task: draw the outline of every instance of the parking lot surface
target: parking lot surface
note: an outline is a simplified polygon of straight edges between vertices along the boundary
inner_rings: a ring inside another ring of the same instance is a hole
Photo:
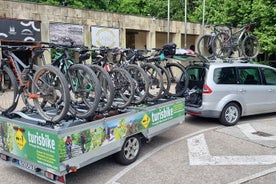
[[[243,118],[236,126],[230,127],[226,127],[218,124],[217,120],[192,117],[187,115],[184,123],[173,128],[162,134],[155,137],[148,143],[144,143],[138,160],[132,164],[127,166],[123,166],[116,163],[112,157],[106,158],[82,168],[78,172],[68,174],[67,179],[67,183],[71,184],[76,183],[88,184],[93,183],[102,184],[128,184],[147,183],[151,184],[170,183],[178,184],[193,183],[248,183],[252,184],[263,183],[273,183],[276,179],[276,116],[272,114],[262,116]],[[22,183],[50,183],[9,165],[1,161],[0,176],[0,183],[18,184],[19,178]]]

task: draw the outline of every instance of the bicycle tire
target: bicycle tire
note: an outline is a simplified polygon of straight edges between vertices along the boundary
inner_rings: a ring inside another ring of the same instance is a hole
[[[110,75],[112,80],[115,87],[115,97],[113,101],[113,106],[117,109],[123,109],[130,105],[131,104],[134,97],[135,91],[134,93],[135,87],[134,89],[134,84],[133,80],[131,76],[126,70],[122,68],[114,67],[109,72]]]
[[[62,120],[67,114],[69,108],[70,100],[70,96],[69,91],[68,84],[63,74],[55,67],[51,65],[44,65],[38,69],[34,75],[32,86],[32,94],[38,96],[37,98],[33,98],[33,102],[37,110],[41,117],[50,122],[57,123]]]
[[[88,66],[94,71],[99,81],[99,83],[101,87],[101,95],[97,110],[98,112],[102,113],[107,111],[110,110],[114,99],[114,95],[115,95],[113,83],[109,75],[109,73],[100,66],[98,65],[93,64],[91,65],[86,65]]]
[[[2,113],[11,112],[16,109],[15,100],[16,97],[18,93],[18,85],[17,80],[12,70],[12,69],[5,65],[4,65],[2,69],[0,71],[0,110]]]
[[[169,72],[171,83],[171,85],[169,91],[169,95],[175,97],[179,97],[183,96],[183,95],[186,90],[188,86],[188,76],[186,70],[184,66],[178,63],[167,63],[165,67]]]
[[[33,100],[29,98],[28,97],[28,93],[31,93],[31,90],[32,86],[30,85],[28,86],[26,86],[26,87],[21,94],[21,98],[23,102],[27,108],[28,109],[32,110],[36,109],[34,107]],[[28,78],[28,74],[29,74],[27,70],[28,70],[30,69],[25,69],[22,71],[22,75],[21,77],[23,81],[25,77],[25,80],[30,80],[28,81],[32,80]],[[33,65],[33,69],[31,78],[33,78],[35,73],[40,67],[36,65]],[[27,91],[24,90],[26,89]]]
[[[207,35],[202,35],[199,39],[197,43],[197,48],[198,54],[206,57],[212,57],[214,55],[212,49],[212,43],[214,36],[213,36],[209,34],[205,34]]]
[[[137,105],[142,103],[146,98],[148,96],[149,86],[149,80],[147,75],[143,69],[137,65],[133,64],[128,64],[130,65],[127,65],[123,68],[125,69],[129,72],[131,76],[134,80],[135,84],[135,94],[132,103]]]
[[[156,66],[150,63],[142,63],[141,66],[145,71],[148,76],[150,82],[149,85],[149,94],[147,98],[146,97],[146,101],[151,102],[157,101],[161,96],[164,88],[163,83],[163,78],[160,69]]]
[[[227,58],[231,55],[232,49],[231,51],[230,35],[225,32],[219,32],[214,38],[213,42],[212,43],[212,51],[214,55],[215,56],[219,58]]]
[[[156,65],[160,70],[162,75],[163,83],[163,92],[161,94],[160,98],[165,98],[170,97],[169,93],[171,85],[171,82],[169,72],[164,66],[160,65]]]
[[[100,100],[101,92],[101,87],[100,85],[97,77],[93,70],[87,66],[82,64],[73,64],[73,65],[69,67],[67,75],[67,81],[69,85],[70,97],[71,101],[70,102],[69,112],[75,117],[86,119],[87,118],[91,118],[95,113],[97,109]]]
[[[256,58],[259,53],[260,49],[260,45],[259,41],[257,37],[253,35],[248,35],[250,36],[247,36],[243,39],[241,47],[243,55],[248,58]]]

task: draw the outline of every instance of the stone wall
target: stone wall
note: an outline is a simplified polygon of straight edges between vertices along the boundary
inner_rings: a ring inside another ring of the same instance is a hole
[[[167,33],[168,29],[168,25],[166,20],[151,18],[153,17],[144,17],[98,11],[96,11],[59,6],[55,6],[33,3],[25,3],[13,1],[0,0],[0,18],[13,18],[20,19],[37,20],[41,21],[41,37],[42,41],[49,41],[49,23],[54,22],[77,24],[84,26],[84,41],[85,45],[91,45],[91,38],[90,27],[95,25],[108,27],[119,28],[120,32],[120,46],[125,48],[126,42],[126,37],[125,35],[128,29],[148,32],[147,37],[147,42],[148,48],[152,48],[161,43],[157,43],[156,32]],[[185,26],[184,22],[176,21],[170,21],[170,32],[172,36],[171,41],[173,41],[178,45],[183,46],[182,40],[185,33]],[[201,32],[200,28],[201,28],[200,24],[187,23],[187,36],[192,35],[193,37],[200,35]],[[191,39],[187,39],[192,43]]]

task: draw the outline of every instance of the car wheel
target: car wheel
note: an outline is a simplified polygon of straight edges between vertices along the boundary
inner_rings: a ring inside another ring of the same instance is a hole
[[[221,124],[225,125],[226,126],[232,126],[236,124],[239,120],[241,115],[241,111],[239,106],[235,103],[232,102],[232,103],[227,104],[223,109],[221,113],[220,119],[219,119]]]
[[[136,136],[132,136],[126,139],[121,150],[116,155],[116,161],[120,163],[120,164],[127,165],[133,163],[137,158],[139,154],[141,146],[141,140],[139,136],[135,135]]]

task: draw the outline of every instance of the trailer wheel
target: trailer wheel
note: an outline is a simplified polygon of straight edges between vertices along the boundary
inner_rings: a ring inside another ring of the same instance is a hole
[[[139,136],[135,135],[136,136],[132,136],[126,139],[121,150],[116,155],[116,161],[123,165],[127,165],[133,163],[137,158],[140,152],[141,144],[141,140]]]

